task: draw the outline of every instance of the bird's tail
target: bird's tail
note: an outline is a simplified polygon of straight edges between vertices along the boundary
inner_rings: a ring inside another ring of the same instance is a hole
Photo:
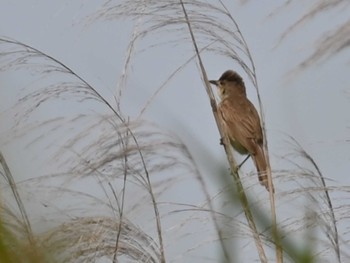
[[[268,178],[270,176],[271,178],[271,170],[268,158],[266,158],[265,152],[262,145],[260,147],[260,144],[257,148],[257,152],[256,153],[253,157],[254,162],[257,169],[259,181],[261,185],[265,186],[265,187],[269,192],[270,190],[268,182]],[[272,183],[272,190],[274,193],[274,188]]]

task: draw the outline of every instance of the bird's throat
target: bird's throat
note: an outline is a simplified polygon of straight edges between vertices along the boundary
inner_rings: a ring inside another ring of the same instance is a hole
[[[227,93],[225,93],[225,88],[221,86],[222,87],[219,87],[218,93],[221,100],[225,99],[227,97]]]

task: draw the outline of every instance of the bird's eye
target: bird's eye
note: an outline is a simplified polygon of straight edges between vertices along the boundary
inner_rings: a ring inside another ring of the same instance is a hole
[[[219,81],[219,85],[223,85],[223,81]]]

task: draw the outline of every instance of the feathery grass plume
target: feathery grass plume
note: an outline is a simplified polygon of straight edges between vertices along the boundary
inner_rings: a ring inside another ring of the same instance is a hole
[[[220,1],[217,3],[210,3],[202,1],[193,1],[184,3],[177,1],[147,1],[147,5],[142,1],[124,1],[120,2],[108,1],[102,10],[96,13],[89,18],[91,22],[96,19],[112,20],[128,17],[132,19],[144,19],[143,28],[138,28],[139,33],[133,35],[132,43],[138,39],[142,39],[166,32],[168,43],[178,42],[182,45],[190,44],[195,42],[197,53],[197,57],[199,57],[199,46],[207,47],[201,51],[202,55],[209,53],[217,54],[227,58],[233,59],[246,73],[258,92],[258,86],[256,77],[254,64],[248,47],[236,22],[224,4]],[[209,87],[206,88],[211,101],[211,105],[213,105],[214,97]],[[264,118],[259,92],[258,97],[261,109],[262,125],[264,129]],[[271,194],[271,208],[275,218],[274,198]],[[188,41],[187,24],[190,28],[191,34],[190,41]],[[259,241],[258,242],[262,257],[265,258],[262,247]],[[201,69],[203,75],[203,79],[207,80],[203,65]],[[272,189],[271,175],[269,172],[269,183]],[[257,240],[259,239],[259,234],[255,228]],[[157,46],[157,43],[152,42],[151,47]],[[273,225],[276,225],[276,219],[273,219]],[[267,143],[264,148],[267,152]],[[266,136],[264,131],[265,143],[266,141]],[[244,207],[250,207],[246,203]],[[279,254],[277,258],[282,258]],[[254,230],[254,222],[252,224]]]
[[[122,222],[118,222],[115,218],[109,217],[77,217],[44,233],[39,236],[40,241],[50,254],[52,254],[62,262],[95,262],[102,259],[111,261],[114,258],[116,238],[119,237],[118,252],[118,262],[152,262],[156,263],[161,261],[161,256],[159,253],[159,247],[157,247],[157,242],[131,222],[124,218]],[[49,248],[54,248],[53,252]]]
[[[317,219],[315,218],[321,228],[324,232],[325,236],[329,243],[330,244],[324,244],[326,248],[322,251],[329,250],[329,247],[333,249],[338,263],[342,262],[341,260],[340,243],[338,231],[337,220],[335,213],[333,202],[330,195],[330,191],[333,188],[329,188],[326,183],[327,179],[322,173],[320,168],[312,156],[293,138],[291,138],[297,150],[303,158],[310,163],[313,170],[306,170],[307,174],[309,172],[313,179],[312,188],[307,191],[310,199],[317,210],[314,210],[319,212],[316,213]],[[322,255],[322,252],[319,253]]]
[[[290,169],[278,172],[283,181],[278,179],[281,185],[284,190],[278,195],[279,203],[287,208],[279,207],[283,211],[284,217],[280,224],[280,228],[282,235],[282,245],[287,238],[297,243],[301,247],[305,246],[307,257],[313,262],[343,262],[350,257],[345,248],[347,247],[346,240],[348,234],[339,232],[342,226],[346,224],[342,215],[347,198],[344,190],[348,187],[337,186],[334,181],[324,175],[321,171],[320,166],[310,154],[292,137],[288,136],[290,144],[292,148],[289,154],[282,158],[286,162],[283,167],[291,167]],[[284,248],[285,252],[289,250]]]
[[[293,196],[289,193],[289,195],[283,192],[279,192],[276,196],[280,202],[286,204],[286,210],[292,213],[286,219],[282,218],[277,227],[277,230],[274,230],[271,225],[271,216],[262,209],[267,201],[257,198],[251,194],[246,196],[251,207],[252,213],[256,219],[257,224],[261,230],[261,238],[265,245],[267,253],[271,250],[275,251],[275,241],[274,232],[277,231],[280,237],[280,246],[283,251],[283,261],[290,262],[296,262],[311,263],[318,262],[313,253],[318,240],[315,240],[313,235],[315,226],[315,213],[307,211],[301,215],[295,207],[298,198],[300,199],[303,194],[307,195],[307,193],[299,192]],[[240,194],[232,190],[225,193],[226,198],[230,200],[230,207],[226,209],[234,209],[239,201],[237,197]],[[249,238],[252,238],[252,233],[248,231],[245,231],[245,235],[239,235],[240,239],[247,240],[247,246],[249,243]],[[249,228],[243,222],[240,227],[239,227],[244,234],[243,228]],[[229,184],[228,178],[223,177],[219,177],[228,184]],[[282,215],[286,213],[282,207],[278,208],[283,211]],[[304,242],[306,238],[310,242],[308,243]],[[293,202],[290,201],[292,197]],[[268,258],[269,261],[273,259]]]
[[[348,18],[339,25],[337,24],[331,25],[336,28],[327,29],[318,38],[315,43],[315,48],[310,56],[303,60],[297,67],[296,71],[300,71],[317,63],[326,60],[332,56],[349,48],[350,44],[349,40],[350,30],[350,21]],[[313,1],[312,5],[305,10],[297,20],[284,31],[279,40],[278,46],[288,37],[297,31],[302,27],[312,22],[316,18],[331,12],[337,12],[337,15],[342,16],[341,13],[346,14],[350,9],[350,5],[348,1],[344,0],[327,0],[325,1]],[[271,14],[271,17],[277,16],[290,8],[294,5],[299,3],[295,1],[287,1]]]
[[[156,226],[155,232],[158,237],[158,246],[160,257],[159,262],[165,262],[163,238],[159,210],[156,198],[160,198],[165,191],[174,191],[172,186],[180,184],[181,179],[190,174],[198,173],[186,147],[177,138],[158,129],[152,124],[138,119],[133,121],[125,118],[95,89],[63,63],[37,49],[15,40],[3,38],[0,40],[1,50],[1,70],[31,71],[37,78],[35,87],[28,86],[22,90],[21,97],[12,110],[16,113],[16,119],[13,126],[8,130],[9,140],[33,133],[37,134],[26,147],[39,144],[43,145],[47,144],[51,150],[55,161],[63,172],[58,172],[30,180],[31,183],[49,185],[41,188],[43,194],[51,201],[39,202],[39,206],[50,207],[50,202],[56,207],[57,223],[72,216],[72,212],[77,211],[82,215],[92,213],[85,207],[77,208],[74,200],[78,201],[77,196],[85,195],[84,190],[73,188],[83,184],[82,179],[86,178],[85,184],[89,185],[93,181],[101,191],[101,195],[107,199],[110,214],[117,218],[119,223],[119,233],[122,229],[125,210],[132,214],[139,210],[142,220],[137,224],[150,224],[154,221]],[[40,112],[45,104],[51,106],[58,102],[67,100],[78,104],[85,110],[83,105],[97,107],[96,114],[81,113],[81,108],[76,112],[56,112],[59,116],[50,116],[40,122],[33,116],[36,112]],[[64,202],[62,197],[68,194],[75,196],[66,207],[53,201],[60,195],[60,201]],[[118,237],[115,243],[115,255],[120,254]],[[62,142],[59,147],[52,147],[52,140]],[[58,184],[56,191],[49,192],[45,189],[51,189],[54,183]],[[153,209],[156,216],[150,216],[149,203]],[[62,138],[62,134],[70,135]],[[48,221],[49,215],[44,214]],[[164,177],[164,170],[168,175]]]

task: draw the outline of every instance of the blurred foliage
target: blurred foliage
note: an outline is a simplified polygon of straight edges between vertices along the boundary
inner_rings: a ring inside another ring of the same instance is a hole
[[[44,251],[37,246],[33,244],[29,245],[27,240],[22,240],[16,236],[4,222],[0,221],[0,262],[5,263],[45,263],[52,262],[47,256]]]

